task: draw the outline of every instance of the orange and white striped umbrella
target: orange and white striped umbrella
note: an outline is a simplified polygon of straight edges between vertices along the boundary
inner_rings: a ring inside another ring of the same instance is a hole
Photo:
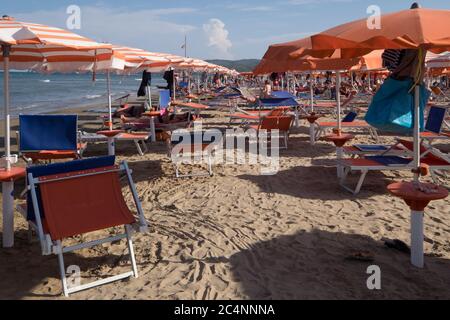
[[[111,45],[98,43],[94,41],[69,31],[58,28],[38,24],[15,21],[13,18],[7,17],[0,18],[0,43],[2,46],[2,57],[0,57],[0,62],[3,62],[4,50],[5,46],[10,47],[9,57],[10,59],[10,68],[15,69],[31,69],[43,72],[62,72],[89,71],[99,68],[106,68],[111,61]]]
[[[169,58],[165,56],[158,53],[149,52],[141,49],[127,47],[113,46],[112,68],[115,69],[134,72],[140,70],[149,70],[156,71],[157,68],[163,70],[169,66],[172,62]]]
[[[11,156],[10,140],[9,89],[9,69],[31,69],[42,72],[67,72],[95,70],[104,64],[110,64],[112,52],[110,45],[99,43],[66,30],[43,25],[16,21],[12,18],[5,16],[0,19],[0,43],[1,49],[0,66],[4,71],[4,83],[5,133],[5,148],[6,168],[8,172],[16,158]]]

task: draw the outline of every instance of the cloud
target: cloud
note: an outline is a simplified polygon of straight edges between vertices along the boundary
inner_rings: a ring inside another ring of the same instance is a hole
[[[230,50],[232,46],[232,42],[229,38],[229,31],[225,28],[225,24],[220,20],[216,18],[212,18],[207,23],[203,25],[203,30],[206,35],[208,39],[208,46],[216,49],[218,54],[222,55],[222,57],[227,58],[233,57],[229,50]]]

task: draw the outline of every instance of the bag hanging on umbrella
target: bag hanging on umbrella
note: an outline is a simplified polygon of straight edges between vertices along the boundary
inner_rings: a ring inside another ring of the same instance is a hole
[[[370,105],[367,113],[365,119],[370,125],[380,130],[385,131],[399,133],[411,133],[414,127],[414,104],[415,106],[414,90],[411,90],[414,84],[414,80],[410,78],[405,80],[397,80],[390,77],[382,85],[374,97]],[[424,109],[430,96],[430,92],[422,85],[420,85],[420,130],[423,131],[424,125]]]

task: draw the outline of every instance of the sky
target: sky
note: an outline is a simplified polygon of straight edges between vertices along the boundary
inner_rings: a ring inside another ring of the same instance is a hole
[[[12,16],[18,20],[65,28],[76,26],[76,22],[80,22],[79,28],[72,31],[100,42],[105,42],[153,51],[184,55],[183,43],[187,36],[187,56],[204,59],[220,58],[231,59],[261,58],[270,44],[291,41],[315,34],[339,24],[366,17],[369,5],[379,5],[382,14],[409,8],[413,0],[232,0],[108,0],[23,0],[3,1],[0,14]],[[429,8],[450,9],[450,0],[421,0],[421,5]],[[80,9],[79,21],[74,16],[73,5]]]

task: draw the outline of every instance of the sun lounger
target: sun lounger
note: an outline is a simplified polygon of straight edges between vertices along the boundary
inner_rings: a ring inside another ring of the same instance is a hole
[[[444,126],[447,112],[447,108],[435,106],[431,106],[428,115],[427,121],[425,125],[425,131],[421,133],[421,138],[430,142],[433,140],[440,140],[444,139],[445,140],[450,139],[450,132],[445,132],[442,130]]]
[[[150,137],[150,133],[146,132],[125,132],[121,133],[114,137],[116,142],[121,141],[132,141],[135,145],[139,154],[139,155],[143,156],[148,150],[147,143]],[[85,143],[107,143],[108,141],[107,136],[94,133],[79,132],[79,140]]]
[[[392,155],[388,155],[368,156],[364,158],[352,159],[347,159],[341,160],[338,165],[344,167],[344,174],[340,181],[341,186],[355,195],[359,193],[360,191],[366,176],[369,171],[399,171],[404,170],[408,171],[413,169],[413,161],[412,157],[413,143],[409,141],[401,139],[398,139],[398,143],[403,146],[403,149],[409,151],[409,157]],[[428,148],[423,145],[421,147],[421,163],[428,166],[432,179],[436,181],[435,172],[441,170],[450,170],[450,159],[439,151],[433,148]],[[361,172],[360,176],[355,188],[354,190],[345,184],[345,183],[348,176],[351,172]]]
[[[31,228],[36,231],[41,245],[42,255],[56,254],[58,258],[60,273],[64,296],[70,294],[126,278],[138,276],[132,240],[133,231],[142,232],[147,232],[147,223],[127,163],[115,165],[115,156],[88,159],[28,168],[27,173],[29,189],[27,199],[27,205],[19,207],[19,211],[24,214]],[[92,282],[71,287],[67,280],[63,254],[83,249],[118,241],[126,238],[131,262],[131,271]],[[124,232],[100,239],[68,246],[64,246],[63,240],[95,231],[124,226]],[[132,194],[136,208],[136,214],[129,210],[122,193],[120,178],[120,174],[125,174],[127,182]]]
[[[286,107],[282,106],[284,107],[278,107],[274,109],[267,111],[260,111],[256,110],[250,111],[241,110],[241,112],[228,115],[229,118],[230,116],[230,120],[229,124],[232,124],[234,120],[239,120],[243,121],[239,124],[247,124],[251,122],[261,122],[263,118],[264,118],[268,116],[281,116],[286,114],[290,109],[290,107]]]
[[[376,141],[378,141],[378,135],[376,129],[371,126],[365,121],[360,120],[356,120],[356,113],[351,112],[342,120],[341,125],[342,129],[360,129],[367,130],[372,138]],[[322,135],[326,134],[327,130],[334,129],[338,126],[337,122],[333,121],[326,122],[315,122],[316,127],[315,132],[315,140],[317,141]]]
[[[170,105],[171,101],[171,93],[169,89],[165,90],[160,90],[159,93],[159,110],[163,110],[167,109]]]
[[[258,134],[261,130],[265,130],[269,133],[276,130],[280,133],[283,139],[284,143],[280,148],[288,149],[288,144],[289,134],[292,123],[294,119],[292,116],[268,116],[264,117],[259,125],[252,125],[248,127],[257,130]]]
[[[19,115],[19,124],[20,128],[18,140],[19,140],[19,152],[28,163],[37,163],[41,161],[50,162],[53,160],[70,159],[71,160],[81,158],[82,153],[86,147],[86,145],[77,141],[77,115]]]
[[[192,177],[213,176],[213,157],[217,146],[222,143],[222,139],[218,137],[213,133],[209,134],[208,131],[195,132],[191,132],[184,130],[177,130],[172,134],[170,143],[169,152],[175,168],[175,174],[177,178]],[[181,164],[200,164],[206,160],[207,168],[207,172],[192,172],[185,174],[180,173]],[[200,161],[196,160],[200,157]]]

